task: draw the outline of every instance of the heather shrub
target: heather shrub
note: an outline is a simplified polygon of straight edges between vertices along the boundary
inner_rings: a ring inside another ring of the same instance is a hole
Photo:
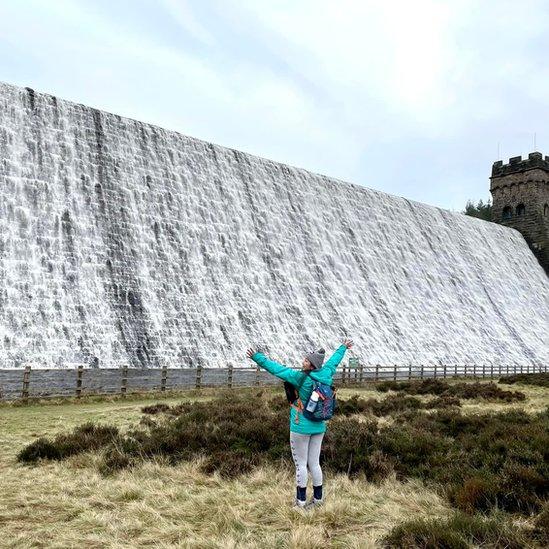
[[[376,384],[376,390],[382,392],[386,392],[390,390],[404,392],[410,394],[427,394],[440,395],[444,393],[448,390],[449,384],[438,379],[430,378],[424,380],[398,381],[386,380]]]
[[[489,518],[477,515],[471,516],[459,512],[448,518],[442,519],[416,519],[408,521],[394,527],[383,540],[384,548],[396,548],[457,549],[473,547],[490,547],[496,549],[521,549],[527,547],[528,541],[524,533],[512,527],[502,514],[497,514]]]
[[[234,478],[247,473],[262,462],[257,454],[251,454],[247,452],[236,450],[228,454],[221,452],[214,452],[207,457],[206,463],[202,466],[202,470],[209,474],[217,471],[223,478]]]
[[[355,414],[359,414],[370,413],[379,417],[399,413],[405,410],[416,410],[422,408],[422,403],[418,398],[398,394],[388,396],[384,399],[379,401],[373,398],[367,399],[362,399],[355,395],[345,400],[338,400],[337,414],[348,416]]]
[[[399,422],[380,429],[376,441],[376,445],[383,452],[395,460],[395,469],[398,478],[415,477],[426,479],[434,479],[434,473],[440,468],[446,467],[447,461],[446,457],[451,450],[453,443],[451,439],[439,436],[436,432],[432,432],[419,426],[407,424],[404,414]]]
[[[395,468],[395,459],[382,452],[381,450],[374,450],[368,458],[368,463],[369,467],[365,477],[374,482],[379,483],[393,473]]]
[[[498,478],[492,475],[488,475],[484,477],[478,476],[474,476],[465,480],[462,485],[456,485],[449,490],[449,497],[451,502],[459,509],[468,513],[472,514],[476,511],[485,511],[495,506],[497,502],[497,492]]]
[[[429,415],[412,419],[411,423],[441,437],[449,437],[452,442],[445,457],[436,456],[436,460],[431,459],[432,469],[426,472],[427,477],[445,485],[451,502],[465,511],[486,510],[495,506],[513,512],[529,513],[538,510],[549,495],[549,441],[548,424],[544,414],[530,416],[524,412],[516,411],[489,415],[464,417],[457,414],[450,415],[447,411],[439,411]]]
[[[35,462],[41,459],[59,460],[65,458],[61,454],[59,447],[53,442],[44,437],[41,437],[25,447],[24,449],[20,451],[17,457],[18,461],[29,463]]]
[[[376,420],[360,421],[356,418],[346,418],[338,420],[333,420],[324,439],[322,456],[324,461],[332,470],[345,473],[352,477],[362,473],[369,479],[379,479],[379,470],[370,461],[370,457],[376,449],[376,441],[378,429]]]
[[[474,383],[467,383],[451,384],[448,393],[446,393],[464,399],[468,399],[481,398],[487,400],[510,402],[519,401],[523,401],[527,398],[524,393],[517,391],[509,391],[503,390],[494,383],[492,382],[487,383],[483,382],[476,382]]]
[[[371,412],[373,399],[366,400],[361,398],[356,395],[354,395],[347,399],[342,399],[338,398],[337,403],[337,409],[336,413],[339,415],[343,415],[348,416],[355,414],[361,414],[367,412]]]
[[[234,476],[248,472],[253,467],[268,460],[288,459],[288,416],[287,405],[278,411],[269,404],[265,405],[260,398],[241,398],[235,396],[230,402],[220,399],[209,402],[185,403],[162,410],[164,417],[158,421],[148,422],[144,428],[131,431],[117,443],[117,450],[105,454],[103,458],[103,471],[108,472],[133,464],[136,460],[163,457],[173,464],[198,456],[206,457],[203,467],[206,472],[218,471],[224,476]],[[119,453],[125,454],[129,459],[123,460]]]
[[[398,395],[390,395],[379,401],[372,399],[372,411],[375,416],[384,416],[402,412],[406,410],[417,410],[423,407],[421,400],[415,397],[396,394]]]
[[[519,374],[501,377],[499,380],[499,384],[512,384],[519,383],[525,385],[530,385],[549,388],[549,372],[545,372],[543,373]]]
[[[109,444],[119,437],[119,432],[117,428],[112,426],[108,426],[96,425],[92,423],[87,423],[77,427],[70,433],[56,435],[52,441],[45,438],[41,438],[28,445],[22,450],[18,454],[17,458],[19,462],[30,463],[35,462],[41,459],[60,460],[70,456],[92,450],[96,450]]]
[[[449,529],[447,524],[444,521],[438,520],[415,519],[396,526],[390,532],[383,540],[383,547],[394,549],[410,548],[433,549],[469,549],[470,545],[460,534]]]
[[[401,394],[391,394],[380,400],[372,398],[368,399],[364,399],[360,398],[356,395],[344,400],[340,399],[338,402],[337,414],[347,416],[358,414],[370,413],[378,417],[400,414],[405,411],[412,411],[422,409],[444,408],[452,406],[461,406],[460,402],[458,398],[450,396],[445,396],[434,399],[426,403],[415,397]]]
[[[381,392],[386,392],[391,390],[412,395],[423,395],[430,394],[443,397],[453,397],[465,399],[481,398],[487,400],[503,401],[507,402],[522,401],[526,399],[525,393],[517,391],[509,391],[503,390],[494,383],[479,382],[469,383],[462,382],[450,384],[440,379],[427,379],[423,380],[403,381],[384,381],[377,384],[375,389]]]
[[[123,469],[129,468],[135,460],[132,460],[130,455],[115,445],[111,445],[105,449],[99,468],[100,472],[104,475],[107,475]]]
[[[431,400],[424,405],[425,408],[446,408],[454,406],[461,407],[461,401],[457,397],[450,395],[442,395],[444,396],[439,396]]]
[[[145,414],[151,414],[151,415],[168,412],[171,408],[170,406],[164,403],[155,403],[157,404],[146,406],[141,408],[141,412]]]
[[[341,402],[342,410],[330,423],[324,442],[321,460],[325,469],[378,482],[394,472],[398,478],[419,478],[439,489],[455,507],[471,514],[496,508],[526,514],[540,511],[549,496],[549,410],[532,416],[521,410],[511,410],[504,413],[463,414],[455,406],[424,412],[422,408],[431,406],[412,396],[398,394],[388,396],[381,401],[353,398]],[[22,451],[20,461],[35,461],[40,458],[59,459],[83,451],[104,448],[101,469],[103,473],[113,472],[148,459],[160,458],[171,464],[203,456],[203,470],[229,477],[245,474],[262,463],[282,463],[291,467],[288,439],[288,406],[261,398],[260,391],[255,398],[233,396],[230,400],[220,398],[205,402],[183,403],[160,411],[122,436],[115,428],[85,425],[66,435],[59,435],[52,440],[39,439]],[[381,424],[372,415],[398,414],[398,420],[388,424]]]

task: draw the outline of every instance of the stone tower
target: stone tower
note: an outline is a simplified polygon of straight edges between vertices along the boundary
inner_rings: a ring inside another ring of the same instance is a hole
[[[508,165],[500,161],[493,163],[490,188],[493,201],[492,220],[498,223],[517,229],[523,236],[545,270],[549,274],[549,155],[544,158],[540,152],[534,152],[529,154],[528,158],[523,160],[521,156],[510,158]]]

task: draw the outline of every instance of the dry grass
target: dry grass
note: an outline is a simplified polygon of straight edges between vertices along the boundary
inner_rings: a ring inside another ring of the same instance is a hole
[[[20,466],[15,461],[15,456],[22,447],[40,436],[50,436],[91,420],[116,425],[123,429],[137,422],[141,416],[140,407],[156,402],[160,399],[135,396],[132,400],[110,399],[73,403],[59,402],[54,405],[10,406],[0,408],[0,538],[2,547],[201,547],[343,547],[347,548],[372,547],[398,523],[411,518],[446,517],[451,511],[449,504],[417,481],[401,483],[391,478],[379,485],[339,476],[326,478],[327,505],[310,513],[291,508],[294,494],[293,472],[272,466],[263,467],[244,477],[232,480],[221,479],[217,474],[209,476],[201,472],[199,462],[185,463],[172,467],[158,462],[148,463],[111,477],[102,477],[97,473],[97,455],[76,456],[63,462],[46,462],[36,467]],[[533,412],[547,405],[547,394],[535,387],[517,386],[529,398],[524,403],[497,405],[473,402],[463,406],[463,410],[521,407]],[[205,390],[167,398],[163,401],[171,405],[185,399],[207,399],[212,391]],[[343,398],[357,393],[366,398],[384,398],[372,388],[362,389],[345,388],[339,392]]]
[[[172,547],[319,547],[330,543],[344,547],[374,547],[375,541],[397,523],[412,516],[443,516],[450,510],[442,500],[415,482],[404,484],[390,480],[379,486],[341,477],[330,479],[327,485],[327,505],[313,513],[292,509],[293,481],[292,473],[270,468],[258,469],[247,477],[231,481],[222,480],[217,475],[206,476],[200,472],[198,463],[187,463],[177,467],[148,463],[130,473],[125,472],[114,478],[103,478],[96,473],[90,457],[79,457],[62,464],[50,464],[24,470],[24,474],[4,474],[0,484],[4,496],[0,505],[0,531],[6,547],[34,546],[39,547]]]

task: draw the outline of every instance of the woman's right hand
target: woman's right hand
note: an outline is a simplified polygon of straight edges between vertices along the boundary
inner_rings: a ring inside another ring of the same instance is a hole
[[[353,343],[351,339],[348,339],[346,338],[343,343],[344,346],[348,349],[350,349],[353,345]]]
[[[256,351],[252,350],[254,349],[249,348],[246,353],[247,357],[251,359],[253,355],[254,355]]]

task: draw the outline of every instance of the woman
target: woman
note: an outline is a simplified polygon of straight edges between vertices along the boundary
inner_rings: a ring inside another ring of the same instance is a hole
[[[326,421],[312,421],[303,416],[296,401],[292,405],[290,409],[290,443],[292,454],[296,469],[296,498],[295,505],[301,508],[323,504],[323,478],[319,460],[322,441],[326,428]],[[313,390],[315,381],[331,385],[334,374],[346,351],[352,347],[352,340],[346,338],[343,343],[323,366],[325,350],[323,349],[310,353],[304,358],[301,371],[296,371],[269,359],[263,354],[252,349],[247,349],[247,356],[267,371],[284,381],[291,383],[296,389],[302,404],[306,404]],[[307,467],[311,474],[314,494],[308,504],[306,501],[306,491],[308,476]]]

